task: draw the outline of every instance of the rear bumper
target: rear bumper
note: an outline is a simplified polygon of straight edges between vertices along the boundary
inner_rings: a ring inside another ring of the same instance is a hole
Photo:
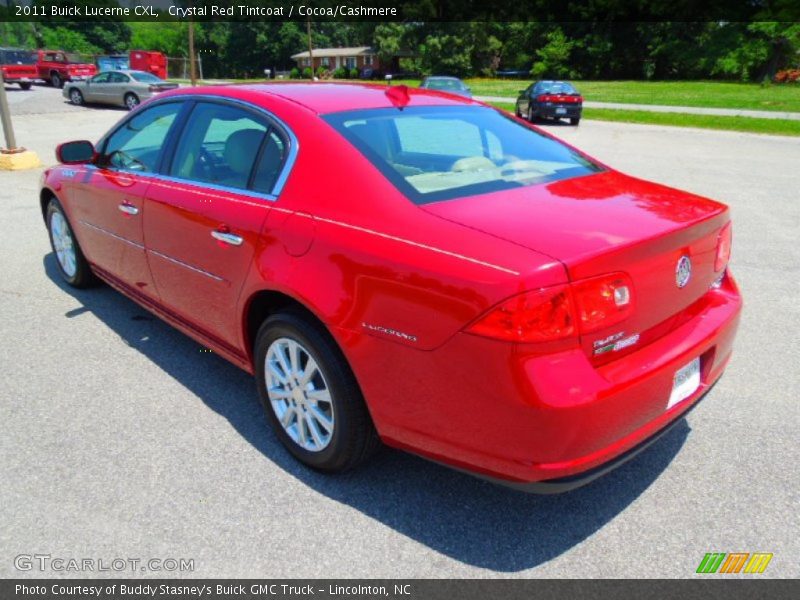
[[[715,384],[711,384],[702,394],[680,417],[673,420],[660,430],[628,450],[605,463],[578,474],[559,478],[540,481],[522,483],[488,477],[482,478],[497,484],[524,492],[539,494],[556,494],[571,491],[584,486],[614,470],[635,457],[659,440],[674,427],[705,398]]]
[[[545,105],[539,105],[535,110],[534,114],[540,117],[549,118],[580,118],[582,111],[582,105],[553,105],[549,106]]]
[[[727,277],[721,288],[708,291],[702,308],[695,317],[649,345],[600,367],[594,366],[580,347],[550,354],[536,354],[532,349],[461,333],[436,350],[424,352],[397,344],[361,339],[347,350],[383,441],[459,469],[531,491],[557,492],[578,487],[614,468],[650,444],[672,424],[676,422],[706,394],[721,375],[731,355],[741,309],[741,298],[732,277]],[[700,386],[690,396],[667,409],[675,372],[699,356],[702,365]]]

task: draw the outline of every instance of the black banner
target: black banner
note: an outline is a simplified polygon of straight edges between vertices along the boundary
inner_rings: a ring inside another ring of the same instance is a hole
[[[739,0],[664,0],[652,2],[637,0],[617,0],[600,5],[562,0],[516,0],[512,2],[494,2],[486,0],[408,0],[397,2],[390,0],[34,0],[25,2],[9,0],[0,9],[0,21],[76,22],[117,20],[162,22],[177,21],[276,21],[299,20],[358,22],[363,21],[382,22],[536,21],[541,22],[646,22],[669,21],[701,22],[718,21],[800,21],[800,3],[795,0],[777,0],[770,2]]]
[[[169,580],[78,579],[48,580],[5,580],[0,583],[0,599],[35,600],[198,600],[206,598],[228,600],[273,600],[307,598],[330,600],[375,600],[388,598],[394,600],[524,600],[560,598],[575,600],[605,600],[609,598],[629,598],[661,600],[700,598],[704,600],[736,600],[740,598],[751,600],[776,600],[800,597],[800,585],[797,580],[739,579],[713,575],[707,579],[685,580],[327,580],[323,579],[303,580],[264,579],[260,580],[183,579]]]

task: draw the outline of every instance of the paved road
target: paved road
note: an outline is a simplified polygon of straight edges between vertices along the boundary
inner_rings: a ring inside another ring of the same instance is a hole
[[[583,107],[590,108],[646,111],[648,112],[677,113],[722,116],[739,116],[743,117],[785,120],[800,120],[800,112],[772,111],[737,109],[692,107],[661,105],[618,103],[590,101],[583,101]],[[476,96],[474,99],[485,102],[497,102],[514,103],[515,97],[493,96]]]
[[[706,551],[773,551],[769,576],[800,577],[798,523],[800,356],[800,257],[796,168],[800,161],[800,143],[791,138],[587,121],[579,127],[551,127],[553,132],[627,172],[718,198],[732,205],[735,221],[733,269],[745,294],[746,308],[735,355],[726,376],[691,416],[645,454],[591,486],[565,496],[533,497],[500,488],[399,452],[385,451],[364,469],[344,477],[326,477],[305,470],[290,459],[265,426],[250,378],[107,288],[77,292],[59,283],[36,201],[39,172],[0,173],[0,251],[4,274],[0,287],[0,483],[0,578],[40,573],[15,571],[12,560],[18,554],[46,553],[63,558],[194,558],[196,576],[308,577],[312,576],[415,577],[690,577]],[[97,139],[124,112],[64,107],[43,87],[16,121],[19,139],[51,163],[54,143],[71,138]]]

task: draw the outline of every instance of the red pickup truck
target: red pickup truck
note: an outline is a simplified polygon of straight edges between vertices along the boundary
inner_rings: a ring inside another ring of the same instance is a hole
[[[3,78],[6,83],[18,83],[23,90],[31,89],[32,81],[38,78],[35,58],[30,51],[13,48],[0,48],[0,70],[2,70]]]
[[[49,82],[55,87],[62,87],[66,81],[72,81],[85,80],[97,73],[97,67],[92,64],[71,62],[64,51],[39,50],[37,66],[38,78]]]

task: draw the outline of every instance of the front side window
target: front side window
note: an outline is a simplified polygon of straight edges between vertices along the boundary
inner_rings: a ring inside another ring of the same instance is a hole
[[[129,77],[122,73],[114,72],[110,74],[108,82],[113,83],[126,83],[130,81]]]
[[[91,78],[90,82],[94,84],[97,83],[108,83],[110,78],[111,72],[104,72],[99,74],[92,78]]]
[[[327,114],[323,118],[355,146],[402,192],[414,203],[419,204],[550,182],[599,172],[602,168],[564,145],[491,108],[466,106],[462,107],[408,107],[401,111],[397,109],[378,109]]]
[[[184,179],[244,189],[248,187],[253,168],[263,144],[268,137],[269,126],[250,111],[222,104],[200,102],[194,108],[179,141],[170,169],[170,175]]]
[[[103,161],[105,166],[144,172],[155,172],[162,147],[176,118],[182,107],[182,102],[171,102],[154,106],[135,115],[112,134],[108,139],[103,150]]]

